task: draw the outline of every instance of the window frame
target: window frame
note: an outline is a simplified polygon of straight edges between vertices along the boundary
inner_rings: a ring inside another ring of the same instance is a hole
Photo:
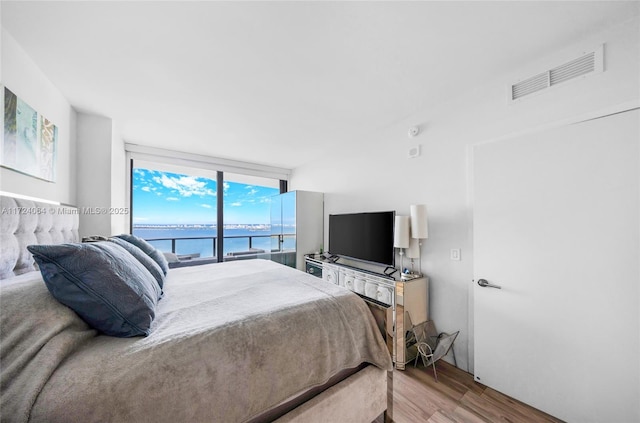
[[[278,180],[280,193],[287,192],[291,169],[282,168],[195,154],[125,143],[126,162],[127,166],[126,174],[127,196],[129,211],[130,209],[128,229],[129,233],[133,233],[133,191],[132,187],[133,181],[134,161],[148,162],[162,164],[184,168],[186,173],[190,169],[207,171],[216,173],[217,211],[217,232],[218,242],[216,250],[216,259],[219,263],[224,261],[223,249],[224,245],[224,173],[227,172],[240,175],[255,176]]]

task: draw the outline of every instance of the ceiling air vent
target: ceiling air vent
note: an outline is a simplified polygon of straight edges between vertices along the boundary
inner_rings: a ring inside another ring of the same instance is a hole
[[[531,77],[517,82],[510,87],[510,100],[514,101],[534,93],[539,92],[551,87],[576,78],[603,71],[603,44],[596,49],[564,64]]]

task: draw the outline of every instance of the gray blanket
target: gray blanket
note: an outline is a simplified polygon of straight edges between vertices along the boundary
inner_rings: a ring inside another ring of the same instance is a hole
[[[352,292],[295,270],[262,259],[175,269],[169,273],[150,336],[126,339],[95,335],[75,314],[49,296],[42,281],[25,282],[2,290],[2,405],[2,421],[69,422],[73,421],[150,422],[174,421],[207,422],[237,422],[246,421],[309,388],[322,384],[339,371],[366,362],[391,370],[390,357],[366,304]],[[33,330],[42,324],[48,329],[38,336]]]

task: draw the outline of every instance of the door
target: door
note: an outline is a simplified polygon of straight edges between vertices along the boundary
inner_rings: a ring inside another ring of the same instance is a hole
[[[292,267],[296,268],[296,191],[291,191],[271,198],[271,252],[271,260]]]
[[[640,394],[639,249],[639,112],[635,110],[507,140],[475,146],[473,150],[474,280],[475,375],[477,381],[569,422],[640,422]],[[479,279],[502,288],[478,286]]]
[[[281,262],[280,255],[280,251],[282,247],[282,235],[283,231],[282,220],[282,195],[278,195],[270,198],[270,219],[271,241],[271,254],[272,252],[271,260],[278,262]]]
[[[297,195],[296,191],[291,191],[281,195],[282,199],[282,246],[281,244],[284,258],[283,264],[291,267],[296,268],[296,229],[296,212]]]

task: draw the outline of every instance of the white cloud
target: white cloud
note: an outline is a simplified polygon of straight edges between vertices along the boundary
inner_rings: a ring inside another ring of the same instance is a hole
[[[248,193],[248,195],[254,195],[259,192],[257,191],[259,190],[253,189],[251,189]]]
[[[201,204],[201,207],[208,208],[208,209],[212,208],[212,206],[208,204]]]
[[[166,200],[169,201],[179,201],[179,198],[173,197],[167,197]]]
[[[242,203],[240,202],[233,202],[235,203],[231,203],[230,206],[237,207],[242,206]]]
[[[189,176],[169,177],[164,173],[159,176],[154,176],[153,179],[156,183],[160,184],[166,188],[176,191],[180,196],[189,197],[193,195],[202,196],[208,195],[213,197],[216,192],[206,187],[206,182],[200,180],[196,177]]]
[[[141,190],[146,192],[150,192],[150,190],[151,190],[149,186],[143,186],[141,189]]]

